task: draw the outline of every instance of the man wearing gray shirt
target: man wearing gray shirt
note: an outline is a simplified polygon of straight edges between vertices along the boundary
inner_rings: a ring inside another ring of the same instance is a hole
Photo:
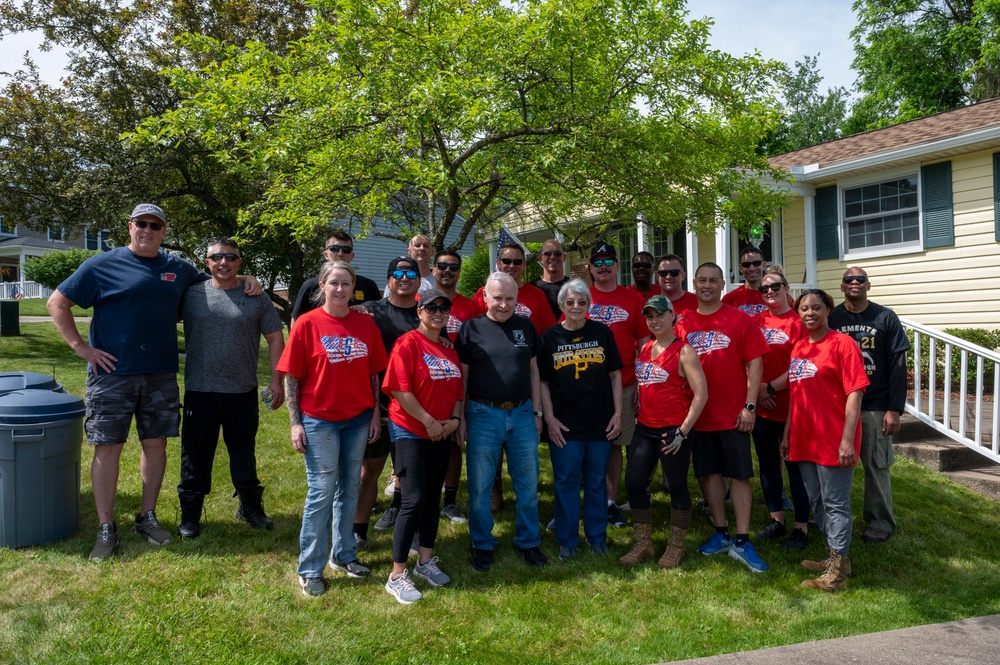
[[[284,400],[282,376],[275,368],[284,348],[283,325],[270,299],[247,297],[236,277],[242,260],[235,241],[218,236],[209,240],[205,262],[212,276],[212,280],[193,285],[185,293],[182,309],[187,356],[185,366],[180,482],[178,489],[181,511],[180,537],[195,538],[200,534],[200,519],[204,498],[211,488],[212,468],[220,430],[229,454],[231,478],[240,502],[236,517],[249,523],[252,528],[271,529],[273,525],[262,507],[263,488],[256,473],[255,441],[259,419],[257,397],[257,367],[260,335],[267,341],[271,368],[270,390],[273,394],[272,409],[278,408]]]

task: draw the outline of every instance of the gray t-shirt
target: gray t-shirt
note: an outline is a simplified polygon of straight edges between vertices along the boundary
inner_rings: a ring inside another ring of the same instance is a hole
[[[242,284],[227,290],[215,288],[209,280],[191,286],[185,293],[182,311],[186,344],[185,389],[202,392],[241,393],[257,388],[257,367],[260,337],[282,329],[282,321],[268,296],[253,297],[245,295]]]

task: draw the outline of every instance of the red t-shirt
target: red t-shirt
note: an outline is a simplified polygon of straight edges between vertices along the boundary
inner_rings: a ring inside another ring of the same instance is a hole
[[[683,319],[686,313],[691,310],[697,310],[698,304],[698,299],[693,293],[684,291],[678,299],[671,302],[679,322]]]
[[[744,284],[723,296],[722,301],[724,303],[737,308],[745,312],[752,317],[756,317],[768,311],[769,311],[764,301],[763,296],[758,290],[751,290]],[[788,303],[790,307],[794,307],[794,301],[789,294]]]
[[[300,316],[292,329],[277,367],[278,371],[293,375],[299,381],[299,405],[302,412],[314,418],[330,422],[343,422],[375,406],[371,385],[371,378],[387,367],[387,359],[381,336],[371,316],[351,311],[343,318],[333,317],[322,308],[317,308]]]
[[[454,342],[462,323],[480,314],[473,300],[457,292],[454,297],[450,298],[452,307],[445,330],[450,340]],[[419,293],[416,298],[418,303],[420,299]]]
[[[724,304],[715,313],[705,316],[694,310],[688,311],[682,321],[677,324],[676,334],[692,345],[698,354],[704,370],[708,387],[708,401],[695,426],[699,431],[719,431],[735,429],[740,412],[746,404],[747,382],[746,363],[767,353],[768,345],[755,321],[739,310]]]
[[[685,378],[681,376],[679,367],[680,353],[685,343],[681,338],[673,342],[654,359],[650,357],[654,339],[645,344],[635,362],[635,374],[638,385],[639,408],[637,412],[638,422],[650,428],[663,428],[681,425],[686,417],[693,399],[693,394]]]
[[[548,328],[556,323],[548,298],[542,290],[530,284],[521,283],[518,292],[515,313],[531,320],[539,336]],[[484,295],[484,287],[480,287],[473,298],[476,315],[486,314],[487,310]]]
[[[389,420],[420,437],[429,438],[425,425],[408,413],[391,394],[393,390],[411,392],[419,403],[433,418],[444,421],[451,417],[456,401],[463,399],[464,388],[458,356],[454,348],[445,348],[440,342],[434,343],[418,330],[407,332],[398,339],[392,351],[382,386],[383,392],[390,396]]]
[[[592,300],[588,316],[592,320],[601,322],[609,326],[614,336],[623,364],[621,375],[623,386],[629,386],[635,383],[635,366],[634,361],[637,355],[639,341],[650,335],[642,311],[646,300],[635,291],[618,285],[612,292],[599,291],[595,286],[590,286]]]
[[[847,394],[866,387],[869,383],[860,349],[850,336],[831,330],[818,342],[814,343],[806,336],[793,346],[789,370],[790,408],[789,460],[794,461],[807,461],[826,466],[839,466],[839,447],[844,428]],[[861,423],[859,418],[854,438],[855,455],[860,454],[861,436]]]
[[[638,289],[637,284],[633,283],[627,288],[636,292],[643,298],[644,302],[654,295],[660,295],[660,290],[658,286],[655,281],[654,281],[650,288],[650,290],[644,293]]]
[[[768,309],[756,319],[769,346],[769,350],[763,357],[763,367],[762,382],[769,383],[788,370],[792,346],[806,334],[798,315],[794,310],[789,310],[781,315],[775,315]],[[759,406],[758,415],[771,420],[783,422],[787,419],[789,394],[787,389],[776,392],[774,396],[775,404],[774,409],[765,409]]]

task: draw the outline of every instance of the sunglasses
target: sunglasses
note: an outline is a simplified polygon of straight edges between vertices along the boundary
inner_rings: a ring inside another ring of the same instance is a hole
[[[564,252],[555,250],[548,251],[543,251],[543,255],[547,257],[560,257],[564,256]]]
[[[788,285],[783,282],[778,282],[767,285],[763,285],[759,287],[759,291],[761,294],[765,294],[769,292],[769,291],[775,293],[779,291],[783,287]]]
[[[440,262],[436,264],[436,268],[441,271],[445,271],[458,272],[461,266],[457,263],[450,263]]]
[[[404,278],[404,277],[409,280],[415,280],[417,277],[417,272],[412,270],[394,270],[390,275],[393,279],[400,280]]]
[[[679,269],[664,269],[660,270],[655,271],[659,277],[665,277],[669,276],[674,277],[678,277],[682,271]]]
[[[844,284],[850,284],[856,282],[860,284],[863,284],[867,282],[867,276],[861,275],[851,275],[845,276],[842,280]]]
[[[334,245],[330,245],[325,248],[332,253],[342,253],[349,254],[353,253],[353,246]]]
[[[513,258],[501,258],[500,260],[503,265],[510,266],[510,265],[519,266],[523,265],[525,259]]]
[[[235,261],[241,258],[239,254],[233,253],[215,253],[207,256],[207,258],[215,262],[219,262],[225,259],[231,262]]]
[[[763,264],[763,260],[756,260],[754,261],[750,261],[740,262],[740,266],[745,269],[750,268],[751,266],[755,267],[759,267]]]
[[[137,228],[142,229],[150,228],[154,231],[158,231],[162,230],[165,226],[165,224],[158,222],[153,222],[142,220],[132,220],[132,222]]]
[[[441,304],[433,304],[424,305],[421,309],[429,313],[434,314],[441,313],[445,314],[449,313],[451,309],[451,305],[443,303]]]
[[[617,261],[614,259],[598,259],[590,262],[593,267],[610,267],[615,265]]]
[[[637,262],[632,264],[632,269],[635,270],[641,269],[648,270],[652,268],[652,263],[648,262]]]

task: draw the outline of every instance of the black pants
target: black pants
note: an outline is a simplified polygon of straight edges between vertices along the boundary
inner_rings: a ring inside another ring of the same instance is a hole
[[[179,493],[195,493],[204,495],[210,493],[214,458],[221,429],[230,460],[230,473],[234,487],[237,491],[255,488],[260,485],[256,470],[255,441],[259,420],[257,390],[253,389],[245,393],[226,393],[186,391],[184,396]]]
[[[666,443],[671,442],[678,427],[670,427],[659,429],[650,428],[637,423],[628,452],[625,483],[631,509],[645,509],[652,506],[647,491],[648,481],[658,462],[662,460],[663,465],[669,484],[672,508],[679,510],[687,510],[691,508],[691,497],[688,485],[688,475],[691,461],[692,445],[690,439],[685,440],[677,454],[664,454],[661,449],[663,444],[662,434],[667,433]]]
[[[783,484],[781,469],[780,445],[786,423],[759,417],[754,422],[753,439],[757,456],[761,486],[768,509],[771,513],[783,512],[783,502],[782,498]],[[807,492],[797,462],[784,462],[789,480],[789,487],[794,508],[795,522],[804,523],[808,521],[810,506]]]
[[[401,438],[394,441],[394,471],[400,482],[402,497],[401,506],[394,526],[392,555],[394,563],[405,563],[408,558],[410,546],[415,533],[419,532],[420,547],[433,548],[438,530],[440,497],[450,458],[450,441],[432,441],[424,439]]]

